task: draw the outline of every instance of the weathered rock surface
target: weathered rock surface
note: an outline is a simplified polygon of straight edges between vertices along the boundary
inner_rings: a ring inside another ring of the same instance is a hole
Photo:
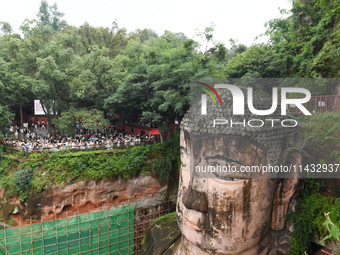
[[[224,106],[207,103],[206,108],[207,114],[202,114],[202,106],[200,102],[193,104],[181,123],[181,158],[182,162],[177,203],[177,221],[182,233],[181,242],[175,255],[225,254],[236,255],[264,255],[273,254],[277,251],[287,253],[289,248],[290,232],[285,229],[287,212],[292,198],[298,187],[298,180],[295,173],[285,175],[283,171],[241,171],[248,167],[277,166],[301,165],[303,160],[303,148],[305,144],[303,133],[301,127],[289,128],[281,123],[287,122],[292,123],[296,120],[281,115],[280,106],[269,115],[263,115],[255,114],[247,109],[241,114],[233,114],[236,104],[232,105],[236,100],[229,90],[218,91]],[[252,93],[254,109],[263,110],[269,109],[273,101],[260,94]],[[217,171],[211,166],[234,166],[234,171]],[[239,94],[247,95],[247,88],[239,87]],[[212,170],[211,176],[200,173],[209,170],[209,165]],[[233,84],[233,80],[222,81],[223,84]],[[257,122],[262,124],[258,126],[250,125],[249,122]],[[276,124],[268,124],[268,119],[275,120]],[[217,120],[222,123],[215,126]]]
[[[141,251],[141,255],[156,255],[167,254],[171,255],[176,251],[180,241],[181,233],[178,227],[176,217],[176,213],[174,212],[157,219],[151,223],[147,231],[142,243]]]
[[[99,210],[103,210],[115,206],[138,201],[139,206],[147,207],[156,206],[169,199],[166,184],[160,184],[155,177],[147,175],[141,175],[135,178],[127,180],[121,179],[113,179],[103,180],[98,182],[90,180],[86,181],[82,181],[61,187],[57,187],[45,190],[40,194],[30,194],[25,204],[21,204],[17,196],[3,202],[3,210],[4,216],[17,220],[19,225],[26,225],[26,224],[57,219],[66,217],[80,213],[84,213]],[[2,200],[4,192],[0,187],[0,197]],[[174,199],[177,192],[175,192],[172,199]]]

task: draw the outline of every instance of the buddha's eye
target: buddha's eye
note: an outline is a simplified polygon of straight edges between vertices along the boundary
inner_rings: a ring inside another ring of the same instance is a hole
[[[228,181],[238,181],[247,178],[249,178],[248,174],[244,174],[244,173],[240,171],[240,167],[248,165],[245,163],[223,155],[213,155],[211,156],[207,156],[205,159],[204,165],[200,166],[200,170],[209,173],[213,177],[221,180]]]
[[[206,160],[206,164],[210,166],[226,165],[227,163],[225,161],[221,160],[212,159],[214,160]]]
[[[237,181],[245,179],[243,178],[237,178],[222,176],[218,174],[213,173],[213,175],[217,178],[221,180],[230,181]]]
[[[187,165],[182,162],[181,163],[182,167],[188,167],[188,165]]]
[[[186,148],[182,146],[180,146],[180,150],[188,156],[190,156]]]

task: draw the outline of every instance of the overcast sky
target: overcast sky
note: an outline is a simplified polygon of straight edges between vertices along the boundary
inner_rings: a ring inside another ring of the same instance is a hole
[[[193,1],[189,0],[122,0],[118,1],[112,0],[56,0],[58,1],[48,0],[50,5],[56,2],[59,10],[65,14],[64,18],[69,25],[79,26],[87,22],[92,26],[101,27],[109,27],[115,19],[119,26],[125,28],[130,32],[138,28],[142,29],[147,28],[154,30],[161,35],[165,29],[174,32],[183,32],[190,38],[194,38],[197,28],[202,30],[213,22],[216,26],[214,36],[216,41],[222,42],[229,46],[228,42],[230,38],[236,39],[240,42],[249,46],[254,42],[255,37],[265,32],[264,23],[274,18],[282,17],[278,9],[291,9],[291,2],[287,0],[209,0],[204,1],[198,0]],[[1,0],[0,17],[0,21],[5,21],[11,24],[15,32],[19,32],[19,28],[25,18],[31,19],[35,19],[40,5],[41,0]],[[264,38],[257,42],[265,41]]]

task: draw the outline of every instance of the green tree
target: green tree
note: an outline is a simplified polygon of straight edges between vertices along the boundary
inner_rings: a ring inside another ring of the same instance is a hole
[[[99,27],[100,28],[91,27],[88,23],[84,23],[78,30],[78,32],[81,38],[79,43],[84,47],[86,53],[90,53],[92,47],[96,45],[100,48],[106,47],[105,48],[109,49],[109,56],[114,57],[120,53],[125,47],[128,41],[128,38],[126,34],[126,29],[122,28],[119,28],[118,23],[114,21],[111,26],[111,28],[107,28]]]
[[[68,111],[63,112],[61,116],[54,121],[58,127],[62,134],[66,134],[73,135],[75,132],[77,123],[85,125],[87,129],[92,130],[103,129],[108,126],[108,121],[104,117],[104,113],[96,109],[89,110],[85,108],[81,108],[79,109],[71,107]]]
[[[196,36],[200,37],[201,43],[196,43],[196,49],[201,53],[201,57],[199,61],[202,66],[209,74],[209,76],[218,77],[223,77],[224,75],[222,71],[227,61],[227,49],[223,43],[217,42],[214,39],[215,24],[213,22],[210,26],[201,31],[199,30],[196,31]]]
[[[7,106],[4,106],[0,104],[0,138],[2,138],[7,131],[9,126],[9,121],[14,118],[14,114],[10,113],[10,112]]]
[[[105,107],[110,114],[114,114],[118,113],[122,119],[149,121],[156,124],[163,131],[169,130],[169,126],[171,122],[182,117],[189,107],[189,99],[188,97],[191,78],[197,76],[204,76],[209,74],[207,70],[203,66],[202,59],[205,57],[200,53],[196,51],[197,43],[192,40],[182,41],[176,34],[166,31],[162,36],[148,40],[143,43],[138,38],[127,45],[124,55],[120,55],[115,58],[116,62],[120,67],[122,81],[116,92],[105,100]]]
[[[7,103],[2,100],[1,101],[0,106],[0,139],[2,138],[5,133],[7,133],[7,129],[9,126],[9,122],[14,116],[9,110],[7,106],[3,105],[3,103]],[[8,66],[6,62],[1,58],[0,59],[0,99],[4,98],[4,89],[6,88],[8,81]]]
[[[140,30],[142,29],[137,29],[128,36],[132,39],[134,39],[139,38],[141,42],[144,42],[152,38],[157,38],[158,36],[158,34],[154,31],[150,29],[146,29]]]
[[[0,22],[0,31],[5,35],[11,34],[13,32],[12,27],[8,22]]]
[[[59,11],[58,10],[57,4],[55,3],[51,6],[48,5],[47,1],[43,0],[41,2],[37,16],[40,22],[43,26],[47,25],[52,27],[53,31],[56,32],[60,31],[63,27],[67,25],[66,21],[61,19],[64,15],[65,14]]]
[[[247,50],[247,46],[243,45],[245,44],[240,44],[236,41],[233,39],[229,39],[230,44],[231,46],[227,53],[227,59],[229,60]]]
[[[228,63],[224,71],[227,77],[234,78],[242,78],[246,77],[261,78],[276,78],[281,76],[280,63],[277,62],[276,52],[270,46],[264,45],[254,45],[249,48],[241,53],[232,58]]]
[[[294,0],[292,11],[288,12],[290,16],[286,18],[268,21],[266,34],[270,36],[270,45],[277,53],[277,58],[281,63],[282,77],[339,77],[340,50],[339,46],[340,40],[339,26],[340,8],[340,2],[331,0],[306,0],[302,1]],[[320,93],[331,93],[333,89],[328,87],[326,91],[320,91]]]
[[[6,74],[2,76],[2,80],[5,85],[0,90],[0,98],[2,103],[8,106],[12,113],[19,110],[20,114],[21,124],[23,123],[23,119],[22,108],[24,104],[33,101],[33,94],[31,90],[33,79],[29,76],[32,70],[32,56],[26,44],[27,42],[23,40],[17,35],[8,35],[0,38],[0,53],[1,65]]]
[[[104,101],[108,94],[115,92],[118,77],[116,75],[117,71],[117,67],[114,61],[109,55],[109,50],[105,47],[100,48],[96,45],[90,46],[90,52],[81,56],[76,56],[73,60],[69,72],[73,77],[70,83],[71,92],[75,103],[76,101],[79,107],[94,107],[101,110],[103,109]]]

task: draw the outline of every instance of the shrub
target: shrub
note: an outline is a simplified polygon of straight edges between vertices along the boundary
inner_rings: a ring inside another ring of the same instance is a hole
[[[330,239],[336,240],[336,235],[330,235],[326,222],[325,212],[328,216],[330,221],[338,228],[340,227],[340,198],[325,197],[320,194],[318,189],[311,189],[310,183],[316,183],[316,181],[307,181],[304,192],[299,199],[296,207],[296,211],[289,216],[294,224],[295,230],[292,235],[290,255],[297,255],[304,254],[308,249],[312,240],[313,240],[315,233],[322,238],[329,236],[329,240]]]
[[[161,150],[161,155],[152,160],[151,166],[151,170],[156,174],[157,174],[160,182],[164,181],[170,181],[174,180],[180,166],[180,152],[179,148],[180,146],[180,142],[179,133],[175,132],[171,140],[166,142]]]
[[[340,113],[326,113],[322,114],[316,114],[312,116],[304,117],[306,121],[306,136],[307,142],[317,153],[321,151],[328,152],[330,153],[332,158],[337,159],[337,161],[340,161],[340,153],[335,149],[335,145],[340,143]]]
[[[127,179],[137,175],[142,170],[150,170],[152,165],[152,171],[158,175],[161,181],[166,180],[171,180],[176,174],[179,162],[179,135],[175,134],[174,138],[164,144],[155,144],[143,146],[135,146],[129,149],[112,151],[81,151],[77,152],[63,151],[59,151],[51,153],[36,153],[28,155],[30,160],[19,162],[14,159],[7,157],[0,163],[0,185],[6,188],[6,195],[19,194],[21,202],[25,200],[29,189],[35,190],[33,192],[39,193],[47,187],[55,184],[62,185],[83,180],[93,180],[97,181],[114,177],[121,177]],[[18,171],[16,169],[25,169]]]
[[[33,175],[34,169],[32,168],[27,169],[21,170],[15,173],[14,183],[15,187],[16,190],[19,195],[20,201],[22,201],[22,202],[27,198],[27,194],[30,187],[30,183]]]

